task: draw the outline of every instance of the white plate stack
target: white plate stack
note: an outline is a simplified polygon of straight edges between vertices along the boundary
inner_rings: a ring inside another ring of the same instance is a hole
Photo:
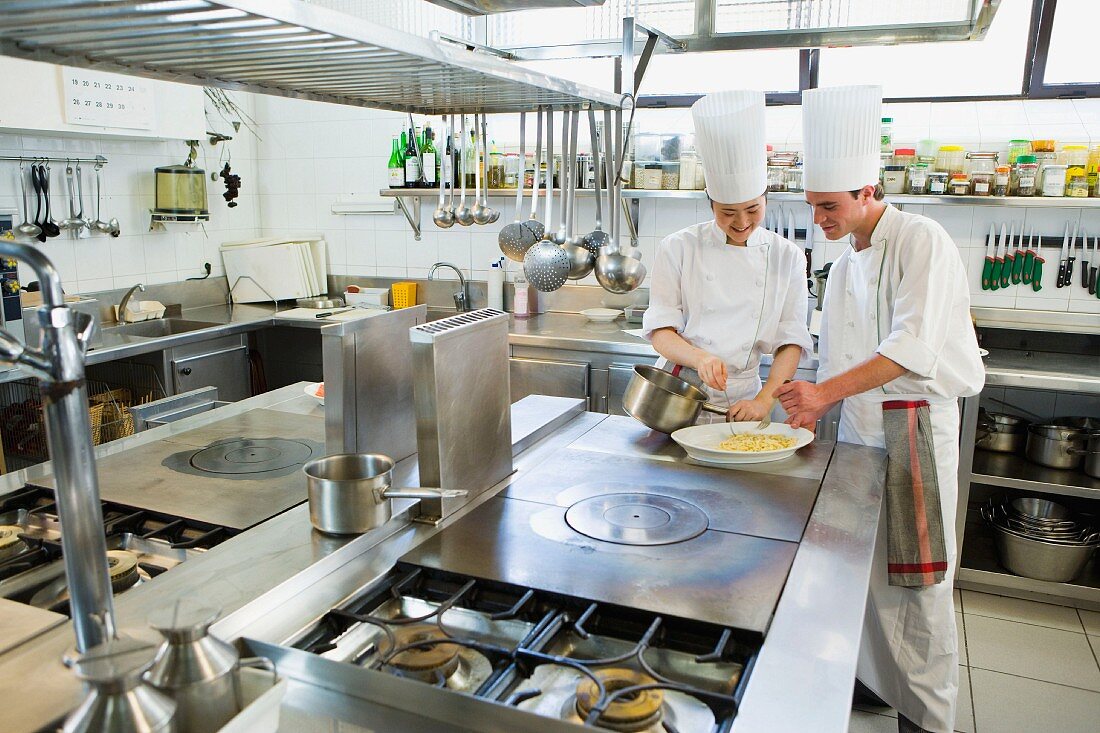
[[[237,302],[265,302],[316,296],[327,292],[327,260],[325,240],[319,234],[296,238],[270,238],[223,243],[220,248],[228,280],[233,290],[233,299]]]

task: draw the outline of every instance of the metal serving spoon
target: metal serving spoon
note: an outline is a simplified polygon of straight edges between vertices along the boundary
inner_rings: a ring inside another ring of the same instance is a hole
[[[474,147],[474,157],[475,179],[474,200],[475,204],[472,213],[474,222],[479,225],[491,224],[493,211],[482,202],[480,194],[483,186],[488,181],[483,181],[481,174],[482,165],[479,145],[475,140]],[[474,131],[476,140],[479,123],[479,115],[474,113]],[[485,166],[488,167],[488,160],[485,160]],[[484,142],[484,133],[480,142]]]
[[[537,120],[536,149],[533,172],[531,205],[529,219],[522,225],[530,231],[532,244],[542,239],[545,229],[542,223],[537,218],[538,196],[540,181],[542,158],[543,117],[541,107],[536,113]],[[525,161],[523,166],[525,170]]]
[[[461,193],[459,205],[455,212],[455,219],[457,223],[463,226],[471,226],[474,222],[473,212],[466,204],[466,158],[465,151],[467,143],[466,138],[466,121],[464,113],[461,117],[461,137],[463,144],[463,151],[459,155],[462,164],[460,177]]]
[[[19,233],[29,237],[37,237],[41,231],[41,227],[29,221],[29,204],[26,187],[26,174],[23,161],[20,161],[19,174],[23,205],[23,222],[19,224],[16,228]]]
[[[97,165],[95,169],[96,179],[96,208],[95,210],[96,216],[95,220],[91,223],[91,227],[97,231],[106,233],[110,233],[113,228],[111,223],[103,220],[101,214],[101,198],[102,183],[100,167]]]
[[[441,178],[439,185],[440,189],[438,205],[433,215],[433,221],[439,228],[451,228],[455,222],[455,213],[445,204],[445,196],[448,182]],[[449,134],[450,122],[450,117],[448,114],[446,122],[446,133]]]

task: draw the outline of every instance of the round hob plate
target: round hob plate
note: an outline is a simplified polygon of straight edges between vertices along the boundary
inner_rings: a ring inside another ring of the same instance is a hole
[[[710,524],[707,515],[695,505],[673,497],[646,493],[617,493],[597,496],[582,500],[570,506],[565,515],[566,521],[572,529],[591,538],[612,543],[630,545],[654,545],[673,544],[691,539],[703,533]]]
[[[238,439],[226,441],[212,445],[193,454],[190,461],[192,467],[201,471],[222,474],[251,474],[285,469],[303,463],[312,456],[313,450],[309,445],[298,441],[276,438],[264,438],[262,439]]]

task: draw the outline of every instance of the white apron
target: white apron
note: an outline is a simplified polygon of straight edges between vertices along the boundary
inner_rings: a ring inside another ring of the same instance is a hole
[[[878,528],[856,677],[904,716],[926,730],[949,733],[953,730],[958,686],[958,645],[951,586],[958,558],[954,532],[958,489],[958,399],[944,394],[974,394],[985,378],[971,327],[967,336],[969,298],[953,302],[961,287],[966,294],[965,274],[951,240],[915,218],[889,206],[872,238],[873,247],[859,252],[849,249],[835,262],[826,294],[819,382],[856,366],[879,352],[892,358],[900,354],[924,356],[926,347],[912,344],[944,343],[931,377],[911,372],[883,387],[843,400],[838,440],[885,448],[881,404],[887,400],[925,400],[929,402],[948,565],[945,582],[919,589],[889,586],[887,569],[886,512],[882,512]],[[920,276],[917,262],[931,268],[932,277]],[[919,280],[903,286],[902,273]],[[904,351],[886,343],[902,344]]]

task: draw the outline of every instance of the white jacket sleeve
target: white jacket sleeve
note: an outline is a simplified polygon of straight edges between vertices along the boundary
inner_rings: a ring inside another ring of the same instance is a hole
[[[682,287],[683,247],[679,246],[675,235],[670,235],[661,242],[656,253],[653,271],[650,282],[650,303],[643,318],[643,329],[645,338],[651,339],[654,331],[663,328],[674,328],[678,333],[684,330],[686,323],[686,316],[684,309]]]
[[[901,277],[895,295],[889,334],[876,351],[920,377],[934,380],[949,332],[953,300],[952,289],[958,286],[961,261],[957,248],[938,224],[927,220],[910,227],[895,245]]]
[[[783,295],[779,303],[781,309],[778,325],[774,334],[762,343],[763,350],[773,354],[781,347],[790,344],[798,345],[802,350],[801,362],[808,363],[812,356],[813,343],[807,327],[808,307],[808,298],[803,255],[799,249],[794,257],[786,256],[777,259],[782,263],[783,269],[775,279],[776,287],[782,288]]]

